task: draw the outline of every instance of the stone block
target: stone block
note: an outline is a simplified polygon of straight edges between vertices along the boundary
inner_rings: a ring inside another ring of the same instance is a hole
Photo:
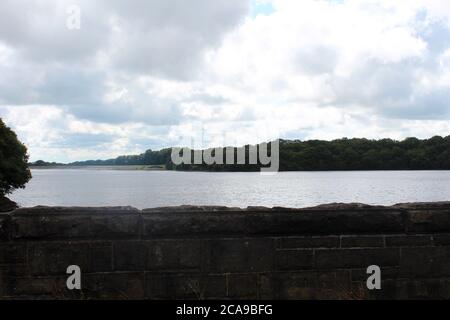
[[[315,251],[316,267],[320,269],[349,268],[366,268],[371,265],[386,266],[394,266],[399,265],[400,253],[399,249],[395,248],[372,248],[370,249],[341,249],[337,250],[331,249],[318,249]]]
[[[274,269],[275,239],[267,238],[240,238],[238,239],[215,239],[209,241],[209,250],[208,269],[212,272],[246,272],[269,271]]]
[[[337,236],[310,236],[308,237],[283,237],[280,239],[281,243],[281,248],[285,249],[304,248],[338,248],[340,245],[340,238]]]
[[[8,214],[0,213],[0,241],[6,241],[9,239],[10,235],[10,221],[11,219],[10,214]]]
[[[179,237],[183,236],[194,237],[206,237],[224,235],[237,235],[241,236],[247,234],[247,219],[245,213],[240,212],[206,212],[202,211],[198,212],[194,211],[180,212],[176,211],[172,212],[169,207],[165,212],[157,212],[144,210],[142,215],[143,221],[143,238],[148,239],[162,237]]]
[[[114,270],[119,271],[142,271],[145,269],[147,256],[146,247],[142,241],[118,241],[113,243],[113,252]]]
[[[137,299],[143,299],[145,290],[145,276],[143,272],[135,273],[121,273],[116,272],[112,273],[87,274],[82,279],[82,286],[84,295],[88,298],[101,299],[118,299],[122,300]]]
[[[157,274],[147,273],[145,290],[146,298],[153,299],[193,299],[198,300],[220,298],[225,298],[227,293],[226,286],[226,279],[225,275],[201,274]]]
[[[65,275],[68,266],[73,265],[79,266],[82,272],[103,271],[109,271],[111,268],[111,250],[108,245],[85,242],[76,242],[58,241],[56,242],[46,242],[30,243],[28,251],[28,261],[30,269],[32,275]]]
[[[27,248],[26,243],[3,242],[0,242],[0,265],[5,264],[18,264],[26,262],[27,252]]]
[[[227,297],[233,299],[258,299],[258,274],[253,273],[249,274],[227,274]]]
[[[400,235],[396,236],[386,236],[386,246],[389,247],[403,247],[424,246],[429,246],[433,245],[432,236],[428,235]]]
[[[382,280],[387,279],[396,279],[401,277],[400,272],[400,268],[398,267],[380,267],[381,274],[381,278]],[[366,281],[371,274],[367,274],[367,268],[363,268],[365,269],[355,269],[351,270],[352,281]]]
[[[276,251],[276,262],[278,270],[293,270],[312,269],[314,266],[314,257],[313,250],[305,249],[284,249]]]
[[[45,277],[14,277],[9,279],[8,290],[7,296],[11,296],[15,298],[30,299],[30,298],[37,299],[76,299],[80,298],[80,292],[77,290],[68,290],[66,286],[66,278],[62,277],[51,277],[47,276]]]
[[[111,242],[91,242],[89,249],[89,261],[90,259],[89,270],[91,272],[107,272],[113,270],[113,250]]]
[[[431,236],[433,237],[433,241],[436,246],[450,246],[450,234],[439,234]]]
[[[341,239],[341,246],[342,248],[351,247],[383,247],[384,245],[384,240],[383,236],[342,236]]]
[[[401,267],[402,276],[411,278],[422,277],[432,278],[449,277],[450,275],[450,247],[438,246],[440,247],[422,247],[402,248],[401,261],[400,267]]]
[[[420,209],[422,210],[412,210],[408,211],[408,233],[431,233],[438,232],[443,233],[450,232],[450,209],[442,210]]]
[[[133,238],[138,239],[140,235],[139,225],[140,215],[138,210],[130,207],[81,208],[73,207],[35,207],[33,208],[22,208],[15,210],[11,216],[11,238],[16,240],[19,239],[35,239],[48,240],[71,239],[91,239],[128,238]]]
[[[182,239],[174,239],[172,240],[157,240],[145,241],[144,243],[146,250],[146,270],[180,271],[199,271],[205,269],[207,250],[206,241],[202,240]]]
[[[323,272],[311,271],[306,271],[283,273],[262,273],[259,284],[260,296],[263,299],[280,299],[301,300],[305,299],[309,300],[314,299],[344,299],[348,296],[351,284],[350,279],[350,272],[347,270],[342,270],[338,271],[327,271]]]

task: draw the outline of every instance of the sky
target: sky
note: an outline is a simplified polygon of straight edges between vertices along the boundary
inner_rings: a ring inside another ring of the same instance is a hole
[[[412,136],[426,138],[436,135],[450,136],[450,0],[249,0],[137,0],[131,1],[109,0],[65,0],[51,1],[1,0],[0,5],[0,116],[28,148],[31,160],[66,162],[90,159],[102,159],[174,146],[207,147],[256,143],[276,138],[295,139],[334,139],[344,137],[386,138],[401,139]]]

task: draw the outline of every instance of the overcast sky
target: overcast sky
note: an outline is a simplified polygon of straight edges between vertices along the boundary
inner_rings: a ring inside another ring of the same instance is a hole
[[[177,145],[193,145],[197,147],[254,143],[277,136],[290,139],[331,139],[344,137],[391,138],[399,139],[410,136],[423,138],[450,133],[450,1],[446,0],[333,0],[275,0],[271,1],[219,0],[99,0],[48,1],[2,0],[0,4],[0,115],[28,147],[32,161],[39,159],[63,162],[111,157]],[[68,29],[67,23],[73,12],[66,11],[73,3],[81,9],[80,29]]]

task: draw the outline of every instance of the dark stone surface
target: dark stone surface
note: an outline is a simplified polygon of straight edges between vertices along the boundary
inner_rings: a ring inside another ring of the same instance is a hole
[[[258,274],[251,273],[249,274],[231,274],[227,275],[227,297],[233,299],[258,299]]]
[[[439,201],[435,202],[421,202],[403,203],[397,204],[391,207],[396,208],[410,210],[424,209],[441,210],[448,210],[450,206],[450,201]]]
[[[382,280],[389,279],[395,279],[400,278],[400,268],[401,267],[398,266],[394,267],[381,267],[380,270],[381,274],[381,278]],[[368,274],[367,273],[367,268],[363,268],[365,269],[355,269],[351,270],[351,275],[352,281],[363,281],[365,282],[370,275]]]
[[[321,269],[346,268],[366,268],[371,265],[386,266],[394,266],[399,265],[400,259],[400,251],[396,248],[371,248],[369,249],[317,249],[315,252],[316,264],[316,268]]]
[[[309,237],[284,237],[280,239],[280,247],[288,249],[291,248],[338,248],[340,245],[340,236],[311,236]]]
[[[145,274],[142,272],[128,272],[126,273],[107,273],[89,274],[84,277],[82,281],[83,294],[86,298],[97,299],[118,299],[122,300],[139,299],[143,299],[145,295]]]
[[[139,238],[140,232],[140,215],[138,209],[127,207],[93,208],[61,207],[35,207],[33,208],[21,208],[14,211],[11,215],[11,239],[44,239],[48,240],[53,239],[98,239],[133,238]]]
[[[113,271],[113,248],[111,242],[92,242],[89,249],[90,251],[89,267],[90,271],[95,272],[106,272]]]
[[[145,209],[142,215],[143,221],[143,237],[147,239],[171,236],[183,236],[206,237],[213,235],[230,235],[241,236],[247,234],[247,220],[245,212],[212,212],[196,211],[181,212],[174,211],[160,212],[146,211]]]
[[[146,259],[146,270],[154,271],[156,270],[171,271],[194,271],[198,272],[205,269],[207,261],[205,253],[208,249],[206,241],[183,239],[176,239],[172,240],[152,241],[145,241],[145,249],[147,254]]]
[[[199,271],[205,268],[206,262],[204,252],[207,250],[206,243],[198,240],[175,240],[133,241],[120,241],[114,243],[114,270],[120,271],[129,270],[166,271],[164,272],[173,271],[177,272],[184,271]]]
[[[82,272],[91,271],[90,266],[90,245],[86,242],[79,243],[61,242],[51,242],[47,243],[37,243],[31,244],[28,250],[28,257],[31,274],[35,276],[56,275],[66,275],[66,270],[69,265],[78,265],[81,269]]]
[[[367,299],[375,299],[386,300],[397,299],[402,300],[407,299],[422,300],[443,299],[447,299],[450,297],[449,293],[450,287],[450,281],[446,279],[420,279],[414,280],[402,279],[390,280],[382,280],[381,285],[382,290],[377,290],[369,291],[367,295]],[[362,282],[361,285],[365,285]]]
[[[429,246],[433,244],[433,237],[429,235],[400,235],[396,236],[386,236],[385,240],[386,244],[386,246],[391,247],[397,247],[420,246]]]
[[[151,299],[191,299],[198,300],[220,298],[227,298],[227,283],[225,275],[209,274],[160,274],[156,275],[148,273],[146,276],[145,297]]]
[[[113,244],[113,251],[114,271],[140,271],[144,270],[145,265],[146,261],[146,249],[144,244],[140,241],[120,241]]]
[[[304,209],[272,208],[251,207],[247,209],[187,206],[138,210],[130,207],[88,208],[39,207],[18,209],[7,213],[0,213],[0,298],[11,299],[39,298],[48,299],[265,299],[405,299],[450,298],[450,202],[427,204],[402,204],[391,207],[375,207],[359,204],[334,204]],[[70,291],[66,289],[66,268],[72,264],[80,266],[82,274],[82,291]],[[382,291],[368,291],[365,285],[367,267],[373,264],[381,267]]]
[[[344,234],[373,234],[381,232],[390,232],[394,233],[403,231],[403,221],[401,212],[389,209],[379,210],[375,208],[370,210],[325,210],[321,211],[317,210],[291,210],[276,212],[247,213],[248,225],[248,229],[247,233],[251,235],[321,235]]]
[[[0,241],[3,241],[8,240],[8,239],[10,235],[10,226],[11,216],[8,214],[0,213]]]
[[[414,278],[419,277],[428,277],[432,276],[437,278],[440,277],[450,277],[450,247],[442,247],[402,248],[401,264],[400,264],[402,276]]]
[[[155,238],[169,235],[176,236],[193,235],[197,237],[212,235],[246,235],[250,236],[259,235],[318,235],[350,233],[357,234],[372,234],[382,232],[390,233],[403,232],[404,228],[402,215],[400,211],[385,209],[358,210],[354,211],[348,210],[330,210],[326,211],[310,210],[288,210],[284,211],[255,211],[193,212],[185,212],[181,213],[169,211],[163,213],[159,212],[143,212],[143,236],[147,238]]]
[[[26,253],[27,251],[26,244],[22,243],[11,243],[3,242],[5,243],[0,243],[0,265],[5,264],[10,264],[25,263],[26,261]]]
[[[409,233],[419,233],[450,232],[450,208],[446,208],[438,207],[440,208],[433,207],[433,209],[421,208],[423,209],[415,208],[412,210],[408,210],[408,222],[407,229]]]
[[[276,256],[277,268],[280,270],[293,270],[312,269],[314,266],[314,255],[313,250],[303,249],[286,249],[284,250],[278,250]]]
[[[312,271],[306,271],[271,274],[262,274],[260,281],[260,298],[265,299],[352,299],[350,284],[350,272],[345,270],[338,271],[326,271],[322,272]]]
[[[46,207],[20,208],[9,214],[0,216],[0,238],[25,239],[119,239],[149,239],[167,237],[193,237],[228,236],[232,237],[253,236],[302,236],[350,234],[364,235],[416,233],[450,232],[450,206],[447,202],[438,204],[430,204],[430,209],[426,209],[426,204],[415,205],[411,204],[391,207],[334,204],[305,209],[294,209],[282,208],[272,209],[253,207],[247,210],[234,208],[218,207],[202,207],[188,206],[148,209],[142,211],[129,207],[91,208],[69,207]],[[331,244],[322,244],[327,248]],[[321,244],[310,244],[315,247]]]
[[[66,289],[66,277],[12,277],[7,279],[7,287],[5,288],[6,296],[10,296],[16,298],[31,299],[29,298],[40,299],[64,299],[79,298],[79,292],[70,291]]]
[[[383,247],[384,245],[384,237],[382,236],[342,236],[341,239],[341,247],[345,248],[346,247]]]
[[[438,246],[443,245],[450,246],[450,234],[436,234],[438,235],[433,235],[433,240],[434,244]]]
[[[274,270],[275,249],[276,245],[274,240],[269,238],[251,239],[244,238],[242,239],[224,239],[210,240],[209,245],[209,254],[208,269],[214,272],[244,272],[269,271]]]
[[[12,211],[18,208],[18,206],[15,202],[4,196],[0,195],[0,212],[7,212]]]

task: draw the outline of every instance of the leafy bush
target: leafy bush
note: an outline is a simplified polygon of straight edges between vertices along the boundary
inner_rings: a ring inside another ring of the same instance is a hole
[[[28,167],[28,158],[27,149],[18,139],[15,133],[8,127],[4,123],[0,118],[0,195],[8,194],[17,188],[24,188],[25,184],[31,179],[31,173]]]

